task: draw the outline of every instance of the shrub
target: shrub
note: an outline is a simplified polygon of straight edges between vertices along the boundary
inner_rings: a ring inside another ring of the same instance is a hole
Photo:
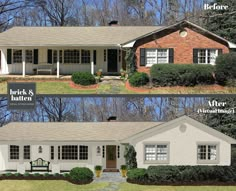
[[[64,172],[63,177],[68,178],[70,177],[70,174],[69,173],[65,173]]]
[[[121,165],[120,169],[123,170],[127,170],[127,166],[125,165]]]
[[[132,169],[127,172],[127,178],[131,180],[140,181],[145,181],[147,177],[147,173],[146,169],[142,168],[135,168],[137,169]]]
[[[150,73],[152,81],[154,86],[174,86],[178,85],[181,86],[194,86],[200,84],[213,84],[215,83],[214,74],[215,69],[214,66],[210,65],[206,65],[198,64],[200,65],[192,64],[156,64],[151,67]]]
[[[142,72],[140,73],[141,72],[137,72],[132,75],[131,76],[129,79],[130,84],[133,86],[138,87],[144,85],[145,85],[149,82],[149,78],[147,74]]]
[[[236,78],[236,52],[231,52],[231,53],[219,55],[216,59],[216,79],[218,83],[222,85],[226,85],[228,81],[235,80]]]
[[[97,171],[101,171],[102,170],[102,166],[98,165],[96,165],[94,169]]]
[[[22,175],[26,177],[30,176],[30,173],[26,172]]]
[[[92,181],[93,177],[93,173],[89,168],[83,167],[77,167],[73,168],[70,172],[70,178],[74,181]]]
[[[34,173],[33,176],[38,177],[42,175],[39,173]]]
[[[55,177],[59,177],[61,175],[58,173],[54,173],[53,176]]]
[[[20,173],[16,173],[15,172],[14,176],[18,177],[22,175]]]
[[[9,172],[4,175],[8,177],[13,175],[14,174]]]
[[[51,175],[48,173],[44,173],[43,176],[45,177],[49,177]]]
[[[76,84],[85,85],[83,86],[95,84],[96,82],[95,78],[91,73],[87,72],[76,72],[72,74],[72,81]]]
[[[137,168],[136,152],[134,147],[132,146],[134,145],[126,145],[125,148],[124,156],[127,168],[128,169],[132,169]]]

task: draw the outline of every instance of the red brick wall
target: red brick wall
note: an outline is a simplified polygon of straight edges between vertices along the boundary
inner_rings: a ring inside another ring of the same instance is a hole
[[[209,48],[222,49],[223,53],[228,53],[229,51],[228,47],[227,46],[209,38],[189,28],[184,28],[187,32],[187,36],[185,37],[180,37],[179,32],[179,30],[176,31],[165,36],[158,38],[155,39],[157,40],[151,40],[143,39],[139,41],[137,46],[135,47],[136,49],[137,63],[137,70],[140,72],[149,72],[149,68],[144,66],[140,66],[140,48],[174,48],[174,63],[177,64],[188,64],[193,63],[193,48]]]

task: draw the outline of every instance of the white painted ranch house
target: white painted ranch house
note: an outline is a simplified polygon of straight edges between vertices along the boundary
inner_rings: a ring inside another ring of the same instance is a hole
[[[183,116],[168,122],[95,122],[91,123],[83,122],[71,122],[51,123],[12,122],[0,128],[0,171],[13,170],[23,173],[30,170],[30,162],[39,158],[50,162],[49,169],[54,173],[58,173],[64,171],[68,171],[74,167],[79,166],[87,167],[93,170],[95,165],[102,165],[103,169],[119,169],[121,164],[125,164],[124,153],[125,144],[129,144],[133,145],[137,153],[137,163],[139,168],[145,168],[151,165],[225,165],[227,166],[231,164],[231,145],[236,144],[235,140],[213,129],[186,116]]]

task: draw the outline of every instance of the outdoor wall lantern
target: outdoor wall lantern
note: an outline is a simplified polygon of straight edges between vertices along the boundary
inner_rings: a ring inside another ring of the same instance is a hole
[[[101,150],[100,146],[97,146],[97,150],[96,148],[97,152],[97,155],[100,155],[101,154]]]
[[[38,153],[42,153],[42,146],[39,146],[38,149]]]

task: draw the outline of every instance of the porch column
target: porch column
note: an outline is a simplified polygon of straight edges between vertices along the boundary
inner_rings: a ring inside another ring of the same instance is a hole
[[[91,52],[91,74],[95,75],[94,74],[94,65],[93,54],[93,50],[89,51]]]
[[[61,50],[57,50],[57,77],[58,79],[60,74],[59,73],[59,51]]]
[[[25,55],[25,51],[23,48],[22,53],[22,68],[23,66],[22,71],[22,76],[25,77],[25,59],[26,61]]]

